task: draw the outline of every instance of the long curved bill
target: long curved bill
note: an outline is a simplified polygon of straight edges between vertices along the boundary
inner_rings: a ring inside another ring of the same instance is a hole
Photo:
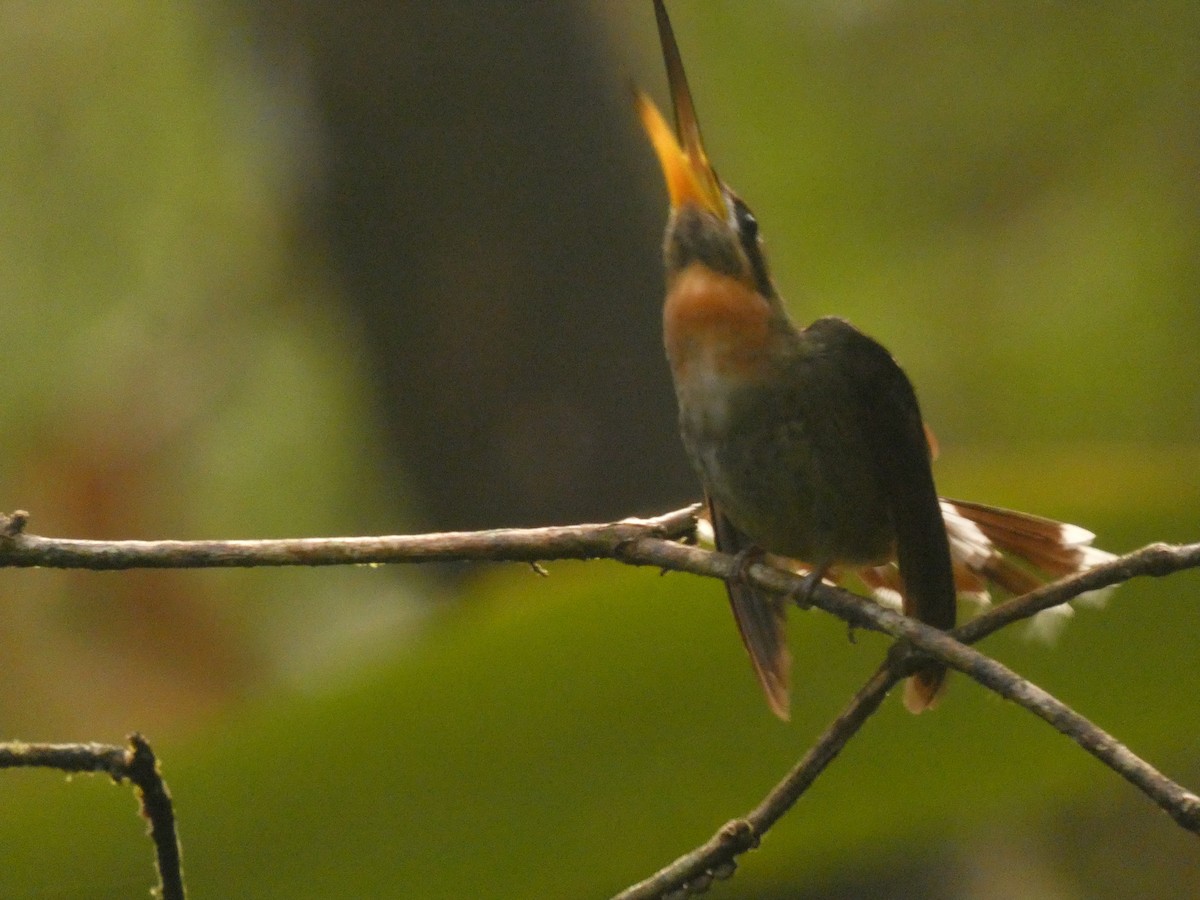
[[[677,209],[690,203],[724,217],[724,204],[720,183],[704,151],[700,130],[678,47],[662,0],[655,0],[655,11],[675,114],[676,130],[671,129],[651,99],[642,91],[635,91],[635,101],[642,124],[654,148],[664,174],[672,207]]]

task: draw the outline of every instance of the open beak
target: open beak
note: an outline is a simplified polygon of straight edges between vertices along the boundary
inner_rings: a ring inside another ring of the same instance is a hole
[[[656,16],[675,114],[678,137],[646,94],[637,90],[635,97],[639,116],[658,157],[663,171],[672,207],[676,209],[691,203],[724,219],[725,209],[720,183],[705,154],[692,100],[676,41],[662,0],[655,0]]]

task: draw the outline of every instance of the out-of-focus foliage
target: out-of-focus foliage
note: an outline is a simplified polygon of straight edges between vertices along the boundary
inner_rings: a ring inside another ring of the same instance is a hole
[[[872,634],[847,643],[844,627],[815,613],[796,617],[796,721],[783,727],[767,713],[728,624],[719,586],[606,564],[552,564],[549,580],[515,568],[480,583],[480,603],[440,621],[404,659],[320,697],[250,704],[199,740],[159,747],[177,805],[189,884],[196,896],[544,897],[605,896],[703,838],[728,817],[744,810],[785,770],[879,660],[885,643]],[[1163,863],[1171,885],[1200,885],[1190,837],[1045,726],[958,678],[938,715],[913,718],[892,697],[813,790],[744,865],[725,896],[792,896],[801,882],[812,890],[848,871],[911,866],[944,842],[982,853],[977,860],[963,851],[934,896],[962,896],[991,854],[1021,853],[1020,876],[1079,877],[1077,896],[1117,896],[1104,879],[1043,848],[1033,852],[1015,821],[1067,823],[1096,804],[1120,810],[1124,825],[1109,847],[1143,884],[1151,875],[1137,861]],[[1154,704],[1147,697],[1175,697],[1179,669],[1146,674],[1121,658],[1123,643],[1153,644],[1162,659],[1186,658],[1191,637],[1137,613],[1148,605],[1163,608],[1160,590],[1131,586],[1110,614],[1082,616],[1054,654],[1008,637],[989,642],[990,648],[1102,722],[1119,723],[1122,736],[1171,771],[1187,762],[1177,723],[1196,715],[1195,703]],[[7,849],[0,894],[19,897],[29,884],[66,893],[87,883],[89,896],[127,896],[146,870],[149,844],[138,838],[128,792],[78,779],[11,772],[7,788],[12,808],[37,810],[35,818],[14,814],[0,820],[0,837]]]
[[[461,604],[422,619],[393,571],[0,575],[5,734],[32,740],[109,740],[137,727],[154,739],[179,808],[187,874],[196,897],[602,896],[651,871],[757,801],[877,663],[885,643],[811,614],[794,616],[796,718],[784,727],[764,710],[716,584],[598,564],[553,566],[548,581],[512,567],[469,580]],[[757,211],[781,288],[798,316],[843,313],[887,343],[912,375],[943,446],[938,481],[947,492],[1087,523],[1113,551],[1157,540],[1198,540],[1200,425],[1197,301],[1200,11],[1181,0],[1125,8],[1018,4],[707,2],[671,4],[713,161]],[[0,407],[0,508],[29,507],[37,532],[86,537],[241,536],[397,530],[403,499],[381,490],[379,438],[361,344],[299,200],[321,135],[303,85],[231,7],[11,3],[0,7],[0,285],[6,388]],[[1040,724],[958,678],[939,712],[912,719],[891,700],[720,896],[853,895],[899,871],[915,897],[1169,896],[1200,890],[1194,842],[1119,780]],[[1003,634],[983,646],[1074,705],[1174,776],[1196,785],[1195,575],[1125,586],[1104,612],[1082,611],[1053,650]],[[127,897],[145,889],[150,854],[128,792],[90,779],[7,772],[0,895]],[[594,3],[596,42],[609,42],[613,95],[630,72],[651,89],[663,84],[648,2]],[[650,151],[640,177],[613,182],[663,204]],[[612,132],[637,128],[631,113]]]
[[[154,12],[139,4],[12,4],[0,8],[0,300],[9,373],[0,410],[0,504],[32,511],[32,528],[42,533],[108,538],[296,535],[382,528],[373,442],[353,335],[331,301],[327,273],[300,247],[292,218],[299,153],[289,149],[270,94],[270,78],[211,6],[177,5]],[[80,725],[110,729],[189,721],[277,673],[304,668],[299,658],[337,644],[351,608],[385,626],[397,617],[393,583],[386,613],[376,605],[379,588],[352,587],[345,574],[264,579],[258,572],[219,578],[153,573],[106,575],[8,572],[2,589],[6,675],[23,688],[0,698],[9,733],[76,734]]]

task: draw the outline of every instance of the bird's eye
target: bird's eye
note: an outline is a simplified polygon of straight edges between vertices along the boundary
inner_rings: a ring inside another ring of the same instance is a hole
[[[774,290],[769,279],[761,245],[758,223],[754,215],[740,198],[733,197],[732,212],[738,239],[753,277],[763,295],[772,295]]]

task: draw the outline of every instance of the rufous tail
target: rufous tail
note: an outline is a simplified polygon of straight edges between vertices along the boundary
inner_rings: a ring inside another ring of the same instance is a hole
[[[903,701],[908,712],[917,714],[936,707],[945,689],[947,669],[944,665],[933,663],[924,666],[905,681]]]

